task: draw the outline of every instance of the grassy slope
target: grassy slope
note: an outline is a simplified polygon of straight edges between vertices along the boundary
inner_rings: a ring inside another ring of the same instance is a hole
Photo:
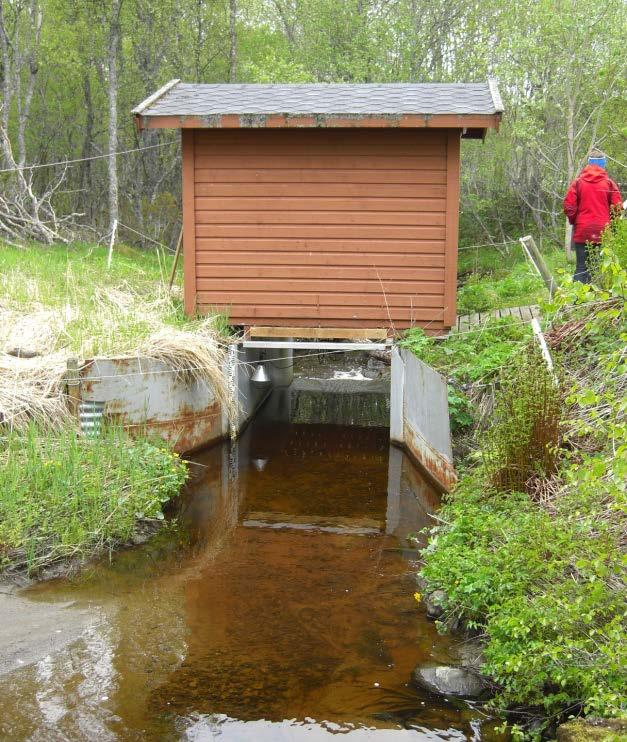
[[[32,330],[37,342],[37,331],[46,336],[40,339],[46,352],[62,351],[85,357],[107,354],[119,354],[131,350],[150,335],[164,326],[194,330],[194,322],[184,316],[181,300],[169,294],[166,287],[172,260],[154,251],[142,251],[116,244],[111,270],[106,270],[107,248],[81,244],[48,247],[37,244],[22,249],[0,244],[0,312],[12,312],[11,317],[4,323],[6,332],[10,322],[16,325],[16,317],[29,315],[28,330]],[[0,347],[21,338],[4,338],[0,328]]]
[[[422,573],[430,589],[443,589],[448,596],[447,616],[459,616],[486,636],[485,669],[502,688],[494,704],[501,708],[517,707],[521,715],[513,718],[525,722],[526,706],[531,716],[544,715],[548,729],[565,710],[617,716],[625,702],[624,562],[624,523],[627,458],[625,415],[625,344],[627,340],[625,308],[627,240],[627,222],[622,222],[611,247],[621,260],[608,260],[601,290],[578,285],[566,287],[554,306],[566,314],[555,322],[555,357],[564,376],[565,401],[561,416],[560,445],[556,471],[542,471],[533,457],[530,462],[534,475],[522,492],[507,492],[494,485],[494,474],[481,455],[499,431],[511,437],[506,443],[515,454],[536,437],[532,400],[523,399],[528,379],[521,377],[501,393],[489,432],[478,436],[479,457],[467,462],[469,469],[439,515],[445,523],[433,530]],[[437,346],[414,335],[406,341],[424,358],[440,360],[446,369],[466,381],[486,376],[485,355],[474,353],[461,338]],[[527,354],[524,343],[516,342],[504,350],[503,370],[513,373],[515,353]],[[498,344],[498,326],[486,338]],[[596,305],[613,296],[611,307]]]
[[[0,570],[5,567],[36,573],[40,569],[69,558],[83,560],[129,540],[133,534],[138,520],[163,519],[162,504],[177,495],[186,477],[186,465],[164,446],[141,440],[132,440],[119,430],[106,430],[93,440],[77,437],[75,430],[69,427],[54,431],[33,427],[0,437]]]

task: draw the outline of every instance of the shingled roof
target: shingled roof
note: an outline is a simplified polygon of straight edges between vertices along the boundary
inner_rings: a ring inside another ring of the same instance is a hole
[[[191,84],[173,80],[132,110],[140,125],[177,127],[177,119],[180,126],[280,126],[282,121],[299,119],[298,125],[338,126],[350,119],[353,125],[366,118],[375,126],[378,119],[382,125],[391,125],[390,118],[396,117],[399,126],[427,126],[426,117],[453,116],[458,118],[457,123],[449,121],[448,126],[465,126],[460,117],[494,117],[498,122],[503,108],[496,82],[468,83],[341,84]],[[412,117],[422,117],[420,124],[416,119],[412,124]],[[264,117],[271,117],[275,123],[270,123]],[[304,122],[307,116],[312,123]],[[496,125],[486,122],[484,126]]]

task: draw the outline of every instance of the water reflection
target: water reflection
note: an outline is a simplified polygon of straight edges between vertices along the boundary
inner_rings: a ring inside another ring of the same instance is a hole
[[[8,739],[80,739],[301,740],[324,740],[339,733],[357,741],[479,739],[474,712],[451,707],[413,689],[409,681],[413,668],[424,659],[447,660],[451,641],[440,637],[413,600],[413,553],[406,536],[429,524],[428,514],[437,504],[437,496],[399,451],[389,448],[387,429],[291,423],[288,404],[277,397],[236,444],[224,444],[195,457],[194,478],[180,504],[179,524],[141,548],[129,550],[85,572],[80,579],[44,585],[30,592],[35,600],[73,600],[100,615],[100,623],[70,648],[14,673],[0,682],[0,737]]]

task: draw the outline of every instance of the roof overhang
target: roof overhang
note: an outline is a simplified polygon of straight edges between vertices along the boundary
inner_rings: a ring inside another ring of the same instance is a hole
[[[427,114],[381,115],[340,115],[328,114],[312,115],[276,114],[267,115],[257,114],[214,114],[206,116],[144,116],[135,113],[135,121],[138,129],[214,129],[218,128],[233,129],[322,128],[379,128],[458,129],[462,130],[464,138],[482,138],[488,128],[498,129],[502,113],[484,115]]]
[[[176,79],[169,82],[132,110],[138,130],[151,129],[269,129],[296,128],[403,128],[426,129],[459,129],[463,138],[482,139],[489,128],[498,130],[503,110],[501,99],[495,81],[488,82],[492,113],[422,113],[416,112],[390,113],[380,112],[372,113],[328,112],[321,113],[311,112],[247,112],[241,109],[236,112],[187,113],[180,111],[158,114],[161,100],[165,98],[169,101],[180,80]]]

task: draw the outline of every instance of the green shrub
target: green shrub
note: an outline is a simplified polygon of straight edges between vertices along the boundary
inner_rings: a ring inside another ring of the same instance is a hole
[[[54,432],[33,426],[24,433],[12,433],[0,440],[0,566],[26,567],[30,572],[70,556],[84,558],[130,539],[138,518],[163,518],[162,504],[177,495],[186,477],[186,466],[172,451],[144,440],[132,440],[120,430],[106,428],[98,438],[79,437],[72,428]]]
[[[474,423],[473,410],[473,406],[467,395],[450,384],[448,386],[448,405],[450,418],[451,430],[454,434],[469,427]]]

